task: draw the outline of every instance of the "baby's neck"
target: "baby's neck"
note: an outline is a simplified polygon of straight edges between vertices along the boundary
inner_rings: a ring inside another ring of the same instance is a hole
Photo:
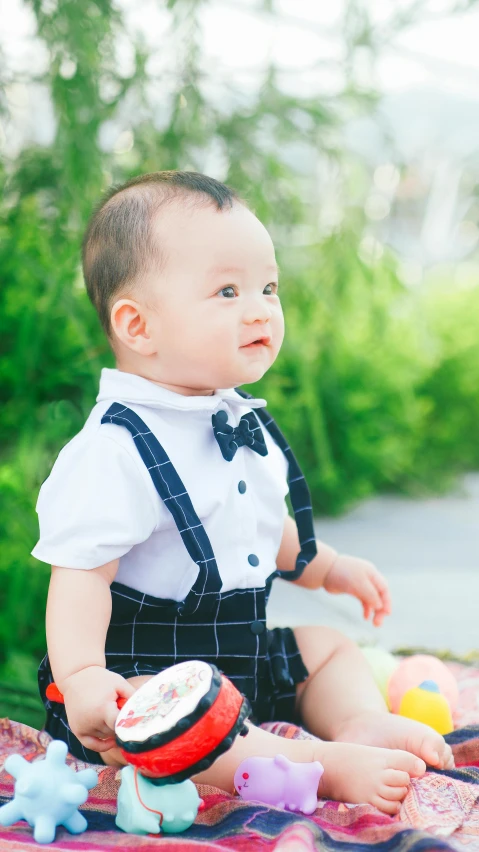
[[[165,382],[161,382],[149,375],[145,371],[141,372],[133,369],[128,365],[117,362],[115,367],[120,371],[137,375],[171,392],[186,396],[205,396],[214,395],[215,391],[216,390],[191,388],[186,386],[170,384]]]

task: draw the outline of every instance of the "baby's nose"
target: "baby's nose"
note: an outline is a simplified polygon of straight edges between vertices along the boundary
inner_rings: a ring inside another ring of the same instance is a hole
[[[272,316],[272,308],[263,297],[263,299],[256,299],[251,301],[245,309],[244,314],[244,320],[248,325],[257,322],[268,323]],[[265,332],[266,334],[269,328],[265,328]]]

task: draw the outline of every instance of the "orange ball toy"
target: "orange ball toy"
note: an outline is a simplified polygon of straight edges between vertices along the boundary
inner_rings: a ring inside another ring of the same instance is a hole
[[[431,655],[414,655],[403,660],[391,676],[388,685],[388,700],[392,713],[399,713],[402,699],[406,692],[411,689],[419,686],[425,681],[434,681],[437,685],[441,694],[445,697],[452,711],[457,705],[459,696],[457,682],[443,662]]]

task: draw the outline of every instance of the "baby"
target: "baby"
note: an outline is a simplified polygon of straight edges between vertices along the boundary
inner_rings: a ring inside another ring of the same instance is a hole
[[[423,724],[389,714],[360,650],[340,633],[326,627],[266,628],[266,603],[273,579],[279,576],[304,587],[354,595],[377,626],[391,610],[386,581],[369,561],[342,555],[314,538],[309,491],[290,447],[260,400],[234,389],[260,380],[278,356],[284,332],[274,248],[266,229],[232,190],[215,180],[193,172],[162,172],[141,176],[110,192],[93,215],[83,242],[85,284],[115,353],[116,369],[103,369],[97,402],[82,430],[61,452],[38,498],[40,539],[32,555],[53,565],[46,612],[48,654],[40,665],[39,684],[47,712],[47,732],[67,742],[71,753],[82,759],[119,766],[124,763],[113,736],[118,697],[129,697],[145,680],[173,663],[195,658],[215,663],[251,701],[254,723],[277,719],[300,722],[320,740],[283,740],[249,722],[249,733],[195,780],[233,791],[234,770],[245,757],[283,754],[297,762],[321,761],[325,769],[318,794],[352,803],[367,802],[392,815],[398,811],[411,777],[422,776],[426,763],[439,768],[453,767],[452,752],[441,736]],[[65,705],[48,701],[44,690],[53,679],[64,696]],[[289,516],[284,499],[289,489],[294,517]]]

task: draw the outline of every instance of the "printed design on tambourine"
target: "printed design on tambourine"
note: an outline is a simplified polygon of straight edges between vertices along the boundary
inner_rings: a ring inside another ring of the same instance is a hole
[[[118,715],[115,726],[116,734],[122,739],[141,742],[150,737],[172,728],[186,715],[194,711],[201,699],[210,690],[212,678],[211,665],[195,660],[178,664],[155,676],[149,681],[130,698]]]
[[[139,688],[128,700],[118,715],[115,727],[115,738],[124,758],[155,785],[179,783],[206,769],[222,754],[232,746],[237,735],[244,736],[249,732],[245,721],[251,711],[248,701],[226,677],[212,664],[197,660],[191,660],[168,668],[153,677]]]

